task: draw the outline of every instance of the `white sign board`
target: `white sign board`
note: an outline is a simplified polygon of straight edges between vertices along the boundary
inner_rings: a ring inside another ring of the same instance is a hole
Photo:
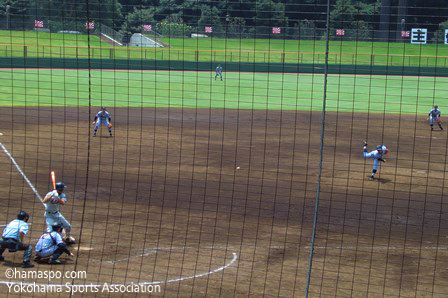
[[[427,29],[423,28],[412,28],[411,31],[411,44],[426,44],[427,42]]]
[[[448,29],[445,29],[444,42],[446,44],[448,44]]]

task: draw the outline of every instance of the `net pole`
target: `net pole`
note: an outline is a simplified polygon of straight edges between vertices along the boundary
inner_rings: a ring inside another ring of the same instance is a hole
[[[308,263],[308,267],[306,281],[305,293],[305,297],[308,298],[311,279],[312,266],[314,254],[314,250],[319,207],[320,196],[321,180],[323,165],[324,141],[325,130],[326,112],[327,87],[328,71],[329,45],[329,28],[330,6],[330,0],[327,0],[326,28],[326,49],[325,54],[324,77],[323,97],[322,108],[320,123],[320,154],[318,172],[316,193],[313,218],[312,233],[310,243],[310,251]]]

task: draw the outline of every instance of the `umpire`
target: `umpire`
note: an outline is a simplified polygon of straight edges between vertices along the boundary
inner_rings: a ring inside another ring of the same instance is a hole
[[[22,268],[30,268],[34,267],[30,260],[32,253],[32,244],[24,244],[23,241],[25,236],[28,232],[29,228],[28,221],[30,216],[24,211],[20,211],[17,216],[17,218],[9,223],[5,228],[2,235],[3,240],[0,240],[0,261],[4,261],[4,257],[2,255],[7,248],[11,252],[24,251],[23,259]]]

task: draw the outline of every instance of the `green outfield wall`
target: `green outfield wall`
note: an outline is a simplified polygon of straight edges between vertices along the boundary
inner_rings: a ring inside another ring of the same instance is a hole
[[[80,69],[114,69],[137,70],[161,70],[184,71],[213,71],[218,64],[210,62],[203,62],[168,60],[106,59],[52,58],[44,58],[4,57],[0,59],[0,68],[57,68]],[[448,76],[448,67],[420,67],[398,66],[377,66],[363,65],[329,64],[328,71],[331,74],[389,75],[420,76]],[[222,64],[224,72],[265,72],[288,73],[324,73],[325,65],[321,64],[301,64],[267,63],[254,63],[228,62]]]

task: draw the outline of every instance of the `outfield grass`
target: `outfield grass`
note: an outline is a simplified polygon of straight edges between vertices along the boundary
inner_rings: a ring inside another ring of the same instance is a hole
[[[124,107],[149,107],[259,109],[286,110],[321,110],[323,93],[323,76],[306,74],[225,73],[225,81],[213,80],[213,73],[203,72],[157,72],[97,71],[91,70],[91,97],[93,106]],[[427,113],[434,102],[445,109],[444,99],[448,97],[447,83],[448,78],[381,76],[331,75],[328,80],[327,107],[329,111],[354,112],[403,113],[413,114],[418,113]],[[0,78],[2,82],[0,89],[0,106],[87,106],[89,95],[89,73],[84,70],[28,70],[0,70]]]
[[[162,42],[169,44],[169,48],[114,47],[107,43],[102,41],[95,35],[79,35],[24,31],[0,31],[0,56],[12,57],[77,58],[88,58],[162,60],[211,61],[216,63],[233,62],[296,63],[315,63],[319,64],[325,62],[325,41],[300,40],[260,39],[184,38],[162,38]],[[448,54],[446,50],[448,46],[441,44],[413,45],[409,43],[358,42],[334,40],[330,42],[329,63],[334,64],[355,64],[401,66],[427,66],[446,67],[448,63]]]

